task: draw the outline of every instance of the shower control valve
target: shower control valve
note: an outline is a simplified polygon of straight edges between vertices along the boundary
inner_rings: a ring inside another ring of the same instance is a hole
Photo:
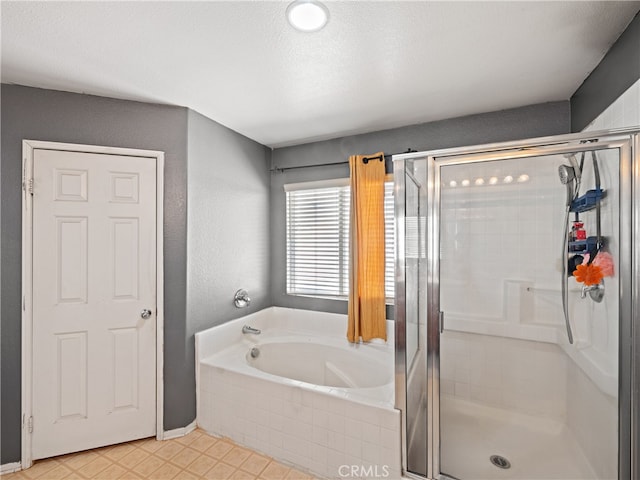
[[[234,303],[237,308],[241,308],[248,307],[250,304],[250,300],[251,302],[249,295],[247,291],[243,289],[240,289],[235,293],[234,298]]]
[[[588,286],[586,285],[583,286],[581,292],[581,298],[586,298],[587,292],[592,300],[598,303],[602,302],[604,295],[604,285],[601,281],[600,283]]]

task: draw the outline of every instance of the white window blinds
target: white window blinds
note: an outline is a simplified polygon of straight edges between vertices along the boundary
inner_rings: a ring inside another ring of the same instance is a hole
[[[393,302],[395,291],[394,287],[395,283],[395,241],[394,218],[393,182],[385,182],[384,205],[385,227],[385,294],[386,298]]]
[[[286,186],[286,226],[287,294],[335,297],[347,297],[349,285],[349,227],[350,189],[346,181],[334,182],[328,182],[290,185]],[[385,291],[388,300],[394,297],[394,261],[393,182],[385,182],[385,238],[386,242]]]

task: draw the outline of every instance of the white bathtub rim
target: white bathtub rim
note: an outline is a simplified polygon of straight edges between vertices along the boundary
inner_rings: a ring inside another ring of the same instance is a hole
[[[394,358],[383,354],[372,355],[368,350],[355,352],[345,348],[325,342],[304,341],[288,339],[283,340],[271,339],[267,341],[258,342],[245,352],[244,359],[250,366],[264,372],[287,377],[319,385],[349,388],[369,388],[383,386],[391,382],[393,375],[393,369],[389,367]],[[333,385],[325,383],[326,368],[341,378],[342,382],[350,382],[354,385]],[[305,362],[304,374],[298,369],[291,370],[291,359],[302,355],[307,355]],[[278,373],[285,366],[286,373]],[[255,350],[258,354],[254,359],[253,354]],[[319,377],[313,379],[314,375]]]
[[[273,374],[258,369],[248,364],[245,357],[250,348],[261,344],[253,341],[248,340],[244,342],[229,346],[222,351],[200,360],[199,364],[204,365],[223,371],[228,371],[246,376],[260,379],[268,382],[286,386],[299,387],[305,390],[317,392],[331,396],[343,398],[367,405],[394,409],[394,377],[391,373],[389,384],[374,387],[346,388],[318,385]],[[264,340],[260,343],[277,342],[284,338],[300,340],[299,334],[289,337],[275,336]],[[393,362],[393,355],[389,360]],[[314,338],[315,342],[320,339]],[[391,364],[390,369],[394,369]]]
[[[338,398],[347,401],[367,406],[393,411],[395,410],[393,393],[394,395],[393,382],[382,386],[365,388],[350,389],[337,387],[332,387],[317,385],[302,381],[275,375],[261,371],[248,365],[224,366],[213,364],[203,361],[203,364],[209,367],[218,369],[220,371],[227,371],[245,378],[247,383],[250,383],[252,379],[256,379],[280,386],[287,387],[297,388],[329,397],[330,398]],[[378,396],[386,392],[390,398],[388,401],[369,397],[367,394]]]
[[[268,307],[251,314],[202,331],[195,334],[197,386],[198,390],[201,370],[201,366],[205,365],[278,384],[296,387],[371,406],[394,409],[393,373],[394,363],[393,321],[387,320],[388,332],[388,340],[384,343],[350,344],[346,338],[347,315],[279,307]],[[363,388],[344,388],[316,385],[264,372],[247,364],[245,356],[252,346],[279,341],[289,339],[298,343],[304,341],[331,345],[346,350],[362,350],[362,355],[382,355],[384,364],[388,361],[391,374],[389,383],[383,386]],[[242,334],[242,326],[246,324],[261,329],[262,333],[258,335]],[[377,393],[380,399],[370,398]]]
[[[359,387],[348,390],[355,390],[385,386],[393,383],[394,365],[394,349],[388,348],[380,349],[370,345],[348,345],[345,340],[332,337],[318,337],[304,336],[290,332],[275,331],[262,337],[243,338],[240,342],[229,346],[218,352],[201,359],[200,362],[213,367],[246,371],[244,367],[248,367],[250,371],[265,373],[277,378],[288,378],[272,374],[254,367],[247,363],[246,356],[252,348],[274,343],[307,343],[316,345],[332,347],[349,352],[355,349],[360,350],[357,354],[375,361],[383,365],[388,361],[389,375],[389,383],[375,387]],[[342,388],[340,387],[327,387],[331,388]],[[232,368],[237,366],[241,368]]]
[[[258,369],[248,364],[245,359],[245,355],[250,347],[240,344],[235,344],[224,351],[201,360],[199,363],[222,371],[228,371],[248,377],[256,378],[268,382],[286,386],[298,387],[305,390],[317,392],[331,396],[343,398],[367,405],[394,409],[394,381],[392,375],[390,382],[384,385],[375,387],[346,388],[318,385],[273,374]]]
[[[196,344],[203,343],[197,358],[208,357],[210,353],[206,347],[208,343],[217,343],[215,338],[210,338],[215,330],[217,339],[227,346],[236,343],[242,339],[252,336],[251,334],[241,334],[242,326],[246,324],[265,331],[276,330],[294,332],[298,334],[313,334],[344,339],[346,343],[347,315],[332,313],[272,306],[250,314],[198,332],[195,335]],[[387,341],[376,340],[365,345],[394,349],[394,320],[387,320]],[[296,318],[295,328],[291,328],[291,318]],[[362,344],[352,344],[357,346]]]

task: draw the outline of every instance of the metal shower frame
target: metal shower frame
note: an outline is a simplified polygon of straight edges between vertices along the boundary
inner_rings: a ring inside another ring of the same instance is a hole
[[[593,150],[618,149],[620,170],[620,257],[630,259],[619,264],[619,383],[618,400],[619,404],[618,479],[640,478],[640,387],[640,127],[629,128],[553,136],[473,146],[394,155],[396,250],[395,360],[396,406],[402,413],[402,462],[403,474],[410,478],[421,479],[425,477],[407,471],[407,376],[405,330],[406,326],[405,241],[404,221],[405,209],[405,169],[416,160],[427,160],[427,179],[421,183],[427,188],[427,234],[425,238],[427,257],[426,279],[427,317],[427,421],[425,426],[427,433],[427,479],[449,479],[440,472],[439,377],[439,344],[440,340],[439,319],[439,304],[440,292],[439,275],[440,167],[448,165],[583,152]]]

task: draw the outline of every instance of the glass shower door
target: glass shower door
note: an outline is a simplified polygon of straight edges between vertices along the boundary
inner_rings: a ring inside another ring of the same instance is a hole
[[[397,368],[406,383],[397,385],[401,408],[406,407],[403,428],[406,440],[405,447],[406,467],[409,472],[423,476],[427,475],[427,414],[428,381],[426,353],[426,255],[425,246],[426,224],[425,220],[426,208],[426,191],[419,179],[426,177],[426,159],[415,159],[402,164],[402,168],[395,167],[396,203],[397,258],[396,269],[396,310]]]
[[[591,151],[508,158],[505,154],[451,158],[434,161],[439,274],[436,282],[440,311],[438,364],[439,378],[439,473],[458,479],[618,479],[618,444],[619,434],[618,401],[620,218],[620,155],[618,149],[598,150],[593,161]],[[569,272],[563,274],[565,248],[571,269],[589,264],[589,255],[600,265],[604,278],[591,286],[578,282]],[[561,282],[567,282],[569,323],[565,321]],[[576,179],[558,176],[563,164],[574,171]],[[568,202],[569,206],[569,243],[564,241],[565,216]],[[592,244],[595,237],[600,238],[602,247],[597,254]],[[592,197],[598,183],[601,191],[596,202]],[[584,210],[573,202],[585,202]],[[598,293],[605,293],[598,303]]]

